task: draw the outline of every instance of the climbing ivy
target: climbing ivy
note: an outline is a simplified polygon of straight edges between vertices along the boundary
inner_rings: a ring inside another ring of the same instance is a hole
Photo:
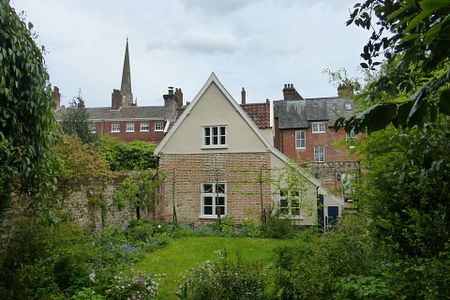
[[[44,48],[39,48],[35,43],[31,23],[26,24],[11,6],[7,0],[0,0],[0,7],[0,206],[8,203],[11,192],[16,191],[26,191],[36,199],[42,195],[43,188],[50,188],[53,184],[51,180],[42,180],[44,173],[48,173],[51,168],[46,160],[52,141],[52,132],[56,124],[53,114],[54,103],[51,94],[48,81],[49,77],[44,62],[43,54]]]

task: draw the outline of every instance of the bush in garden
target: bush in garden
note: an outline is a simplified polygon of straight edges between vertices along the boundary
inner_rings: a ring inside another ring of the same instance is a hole
[[[83,289],[79,291],[69,299],[74,300],[105,300],[105,297],[102,295],[96,293],[93,289],[89,288],[81,288]]]
[[[296,235],[295,229],[292,223],[292,220],[285,218],[281,218],[278,216],[270,216],[267,221],[263,228],[264,235],[269,238],[275,238],[280,239],[287,238],[291,238]]]
[[[267,281],[267,276],[262,270],[261,265],[255,264],[244,265],[238,255],[236,263],[228,261],[226,250],[223,254],[219,250],[220,262],[214,262],[208,261],[193,270],[189,271],[189,275],[183,277],[184,284],[180,286],[177,296],[181,299],[209,299],[213,300],[218,299],[270,299],[269,295],[265,288]]]
[[[248,218],[244,218],[243,222],[242,223],[242,233],[244,236],[253,237],[259,237],[262,235],[261,226],[260,222],[254,219]]]
[[[133,274],[132,272],[127,274],[121,273],[115,276],[112,282],[110,288],[106,292],[108,299],[115,299],[119,300],[128,299],[149,299],[156,298],[157,294],[158,284],[155,279],[156,277],[155,275],[143,273],[139,273]]]

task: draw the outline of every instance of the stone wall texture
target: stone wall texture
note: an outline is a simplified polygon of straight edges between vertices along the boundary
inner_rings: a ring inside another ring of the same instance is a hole
[[[213,220],[200,218],[201,208],[201,183],[227,182],[227,216],[232,216],[237,223],[241,223],[245,217],[259,218],[261,210],[261,190],[264,208],[268,208],[271,204],[271,184],[258,179],[261,171],[264,178],[270,174],[270,153],[208,153],[206,154],[162,154],[160,160],[160,171],[166,175],[162,188],[162,200],[156,214],[161,220],[172,221],[173,215],[173,205],[176,209],[177,221],[193,224],[209,223]]]

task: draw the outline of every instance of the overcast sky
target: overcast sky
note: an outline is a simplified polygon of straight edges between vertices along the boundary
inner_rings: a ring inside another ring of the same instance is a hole
[[[67,0],[10,0],[17,12],[25,11],[27,21],[32,22],[38,35],[38,41],[48,52],[45,57],[52,84],[60,87],[62,103],[67,105],[80,89],[88,107],[110,105],[112,88],[120,89],[126,37],[129,38],[132,90],[140,105],[163,105],[162,94],[167,93],[167,86],[181,87],[186,101],[192,100],[213,71],[234,98],[239,101],[241,88],[246,87],[248,103],[281,98],[284,83],[293,83],[299,93],[305,97],[336,96],[336,88],[329,84],[327,75],[321,73],[326,68],[336,70],[345,67],[351,76],[359,76],[358,66],[361,61],[359,54],[369,36],[368,32],[354,26],[346,27],[349,10],[357,0],[139,0],[127,1],[99,0],[95,1]]]

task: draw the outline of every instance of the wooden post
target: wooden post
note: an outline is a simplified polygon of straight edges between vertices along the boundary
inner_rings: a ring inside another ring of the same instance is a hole
[[[177,222],[177,217],[175,201],[175,169],[173,169],[172,180],[172,198],[173,212],[173,216],[172,221],[175,225]]]

